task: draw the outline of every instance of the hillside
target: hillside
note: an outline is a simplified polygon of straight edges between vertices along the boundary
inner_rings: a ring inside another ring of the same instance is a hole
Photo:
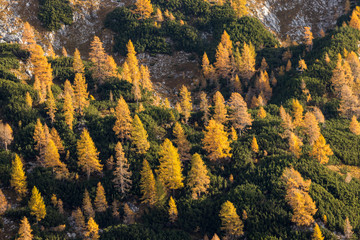
[[[257,1],[151,0],[133,2],[74,0],[69,1],[51,0],[11,1],[1,0],[0,83],[0,239],[174,240],[227,239],[262,240],[359,239],[360,235],[360,77],[360,7],[339,1]]]

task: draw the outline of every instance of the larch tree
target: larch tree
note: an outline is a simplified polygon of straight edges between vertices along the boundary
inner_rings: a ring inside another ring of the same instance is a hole
[[[23,27],[22,42],[25,46],[25,50],[26,49],[31,51],[31,49],[36,43],[34,30],[32,26],[27,22],[25,22]]]
[[[33,104],[33,101],[31,96],[29,92],[26,92],[25,99],[26,105],[30,108],[32,108]]]
[[[271,89],[268,73],[265,71],[260,71],[260,74],[258,78],[256,79],[255,84],[255,88],[258,95],[263,97],[266,103],[271,99],[272,95],[272,87]]]
[[[353,230],[351,229],[353,229],[351,225],[348,217],[346,217],[344,224],[344,231],[345,239],[348,240],[352,239],[353,235]]]
[[[200,110],[203,114],[202,119],[204,122],[204,124],[207,124],[209,119],[210,112],[209,107],[209,105],[206,93],[205,92],[201,92],[200,97]]]
[[[48,94],[46,104],[47,114],[48,114],[50,118],[52,123],[56,122],[55,121],[55,114],[57,110],[55,98],[54,97],[51,89],[49,89],[47,93]]]
[[[68,55],[67,51],[65,47],[62,47],[62,48],[61,52],[63,57],[68,57]]]
[[[227,201],[221,205],[221,209],[219,215],[219,216],[221,220],[221,229],[225,232],[227,237],[239,237],[243,235],[244,233],[243,229],[244,225],[236,211],[236,209],[233,204],[229,201]]]
[[[60,161],[60,156],[58,152],[58,149],[52,139],[48,139],[44,155],[44,166],[46,167],[53,168],[53,170],[56,174],[56,177],[60,179],[62,178],[66,178],[68,176],[69,172],[65,164]]]
[[[21,221],[18,233],[19,237],[15,239],[17,240],[32,240],[33,238],[31,226],[27,218],[25,217],[23,217],[23,219]]]
[[[190,153],[191,146],[189,142],[186,137],[185,133],[180,123],[176,122],[173,128],[173,134],[175,138],[173,141],[176,145],[178,149],[179,153],[181,157],[181,160],[189,160],[190,158]]]
[[[293,99],[292,102],[292,113],[294,120],[293,119],[293,124],[297,127],[302,126],[304,125],[303,112],[304,111],[302,106],[298,100],[297,99]]]
[[[320,134],[320,135],[318,138],[314,143],[312,147],[312,149],[310,153],[310,156],[314,157],[317,160],[322,164],[326,164],[328,162],[329,158],[329,156],[333,155],[333,153],[328,143],[327,145],[324,137]]]
[[[8,150],[8,146],[10,145],[13,140],[13,133],[12,129],[8,123],[3,123],[0,119],[0,140],[3,144],[5,148],[6,152]]]
[[[196,153],[192,156],[191,165],[190,171],[189,171],[187,179],[187,186],[191,188],[192,194],[192,198],[194,199],[198,199],[202,193],[206,193],[208,188],[210,184],[210,179],[207,168],[202,159],[200,155]]]
[[[359,101],[358,97],[354,95],[352,90],[348,85],[344,85],[341,87],[340,96],[340,104],[339,111],[344,117],[349,118],[350,118],[355,115],[355,116],[359,116],[360,112],[360,108]]]
[[[207,52],[205,52],[202,59],[202,72],[206,80],[207,79],[213,79],[215,72],[214,66],[211,64],[206,53]]]
[[[237,132],[233,126],[232,125],[230,132],[230,138],[233,142],[237,140],[238,138]]]
[[[116,189],[123,195],[130,191],[132,182],[131,179],[132,173],[129,169],[130,166],[126,157],[124,153],[123,148],[120,142],[119,141],[116,145],[115,150],[115,160],[116,158],[114,173],[113,171],[114,177],[113,182]]]
[[[130,39],[126,46],[127,48],[127,56],[125,61],[128,67],[130,75],[127,80],[130,82],[137,83],[138,86],[140,77],[139,65],[138,60],[136,56],[136,52],[133,44],[131,40]]]
[[[313,44],[313,40],[314,38],[312,33],[310,27],[304,27],[304,42],[307,47],[308,50],[311,50]]]
[[[213,98],[214,106],[214,112],[213,119],[218,122],[222,124],[224,124],[227,120],[227,110],[225,105],[225,101],[222,94],[218,91],[214,94]]]
[[[301,140],[300,140],[298,136],[297,136],[292,132],[290,132],[289,139],[289,150],[296,158],[300,158],[301,152],[301,148],[303,144]]]
[[[220,240],[220,239],[216,233],[212,236],[214,237],[210,240]],[[204,240],[205,240],[205,239],[204,238]]]
[[[73,67],[75,75],[76,73],[85,74],[85,71],[83,61],[82,61],[80,53],[78,49],[76,48],[74,53],[73,62]]]
[[[142,169],[140,173],[140,187],[142,195],[141,199],[142,203],[147,204],[151,207],[156,203],[156,183],[154,175],[152,170],[147,160],[144,160],[143,163]]]
[[[99,227],[97,223],[96,223],[92,217],[90,217],[87,223],[86,231],[84,235],[85,235],[86,239],[93,240],[98,240],[100,238],[99,231]]]
[[[6,210],[10,208],[11,206],[8,202],[2,190],[0,188],[0,216],[3,215],[6,211]]]
[[[72,130],[73,128],[74,115],[74,111],[73,100],[71,95],[70,92],[65,92],[64,95],[64,100],[63,111],[65,118],[65,122],[70,129]]]
[[[240,18],[248,14],[248,9],[246,5],[247,1],[245,0],[233,0],[229,3],[231,3],[231,6],[234,10],[238,18]]]
[[[181,97],[180,103],[182,111],[182,113],[184,116],[185,122],[187,123],[189,118],[190,118],[191,113],[192,109],[192,107],[191,92],[188,91],[187,87],[183,85],[181,89],[180,90],[180,99]]]
[[[96,148],[94,143],[90,136],[89,132],[85,129],[84,129],[77,143],[78,164],[87,175],[88,180],[89,178],[91,173],[94,172],[101,172],[103,168],[102,164],[100,162],[98,157],[99,153]]]
[[[316,118],[318,122],[319,123],[325,123],[325,118],[321,110],[317,107],[314,107],[313,106],[312,111]]]
[[[262,119],[266,118],[267,114],[264,108],[261,106],[259,109],[258,113],[257,114],[257,118],[258,116],[261,120]]]
[[[108,57],[104,49],[103,44],[99,38],[100,37],[94,36],[94,38],[90,45],[92,46],[90,48],[91,50],[89,54],[90,59],[93,64],[92,70],[93,72],[93,77],[96,79],[100,80],[100,84],[104,81],[108,74],[106,71],[107,65],[107,57]]]
[[[32,193],[29,203],[30,214],[36,217],[36,222],[40,221],[45,218],[46,214],[46,207],[43,198],[37,188],[34,186],[33,190],[32,188]]]
[[[180,159],[177,148],[174,147],[172,143],[169,139],[165,139],[165,141],[161,144],[159,153],[158,153],[160,157],[159,161],[160,163],[159,167],[157,171],[159,177],[163,182],[167,190],[173,190],[181,188],[184,186],[183,182],[184,178],[182,174],[182,169]]]
[[[309,141],[310,145],[313,145],[320,135],[320,128],[317,120],[315,116],[312,112],[306,112],[304,119],[304,122],[307,124],[304,124],[306,134],[307,134]]]
[[[88,98],[89,94],[87,90],[87,84],[83,74],[79,73],[77,73],[75,74],[74,85],[74,108],[81,114],[83,114],[83,110],[88,106],[89,106],[89,102]]]
[[[291,132],[293,131],[295,127],[292,120],[291,116],[286,111],[283,107],[284,106],[280,106],[279,112],[280,114],[281,120],[282,118],[282,122],[281,124],[282,126],[285,130],[284,136],[282,137],[289,137]]]
[[[24,169],[23,164],[19,156],[16,154],[14,159],[12,162],[11,173],[10,186],[14,188],[16,193],[17,193],[17,199],[20,200],[26,195],[27,191],[27,186],[26,177]]]
[[[94,201],[95,211],[98,212],[104,212],[106,211],[108,207],[108,203],[107,203],[105,191],[101,183],[99,181],[97,185],[96,196]]]
[[[216,60],[215,64],[216,70],[221,77],[225,78],[230,74],[232,67],[231,60],[233,45],[232,47],[232,42],[228,34],[224,29],[224,31],[221,37],[221,41],[218,46],[216,52]]]
[[[231,150],[230,145],[230,143],[228,139],[228,135],[224,130],[224,126],[220,123],[216,122],[215,120],[211,119],[208,124],[205,128],[204,135],[205,135],[203,141],[202,139],[203,149],[209,153],[208,157],[211,161],[215,161],[224,158],[231,157],[230,150]]]
[[[125,203],[124,206],[123,210],[124,212],[124,223],[127,224],[134,224],[135,222],[135,214],[133,210],[131,209],[127,203]]]
[[[307,70],[307,66],[305,62],[305,60],[301,59],[300,59],[298,63],[298,68],[300,72],[305,72],[303,71]]]
[[[86,227],[85,222],[85,218],[81,209],[79,207],[71,213],[73,214],[71,215],[75,222],[76,232],[82,236],[84,234]]]
[[[36,144],[35,146],[35,150],[39,151],[41,153],[44,149],[46,146],[46,141],[47,141],[45,133],[44,127],[39,118],[38,118],[36,123],[34,131],[33,138]]]
[[[145,154],[150,147],[150,143],[148,141],[148,135],[140,119],[136,114],[132,122],[131,139],[135,145],[137,150],[137,153],[141,154]]]
[[[150,17],[154,10],[150,0],[137,0],[135,4],[136,7],[134,11],[135,13],[140,15],[140,19],[146,19],[150,18]]]
[[[324,238],[320,229],[319,225],[316,222],[315,225],[313,232],[312,239],[310,240],[324,240]]]
[[[357,120],[356,116],[353,116],[351,120],[349,128],[351,132],[355,134],[356,135],[360,135],[360,125],[358,121]]]
[[[116,120],[113,129],[115,133],[121,140],[127,139],[131,138],[130,137],[132,126],[132,119],[130,115],[130,111],[128,105],[121,95],[118,101],[117,105],[115,109],[115,116]]]
[[[251,44],[248,44],[244,42],[243,49],[242,47],[241,54],[241,58],[239,62],[238,63],[238,69],[241,77],[246,79],[250,79],[255,73],[255,63],[256,55],[254,46],[250,43]]]
[[[349,24],[349,26],[355,29],[360,30],[360,20],[358,14],[356,10],[352,10],[354,11],[352,12]]]
[[[82,206],[85,216],[89,218],[91,217],[95,217],[95,213],[93,208],[90,196],[88,191],[87,190],[86,188],[84,193],[83,200],[83,204]]]
[[[257,154],[259,152],[259,148],[256,137],[254,136],[251,142],[251,150],[255,153]]]
[[[141,85],[142,89],[144,89],[150,92],[154,91],[153,90],[153,86],[150,75],[150,71],[148,67],[148,66],[141,65],[140,68],[140,80],[139,84]]]
[[[250,114],[249,115],[247,105],[243,98],[239,93],[233,92],[230,97],[228,105],[229,105],[231,111],[230,115],[230,119],[234,128],[240,130],[238,131],[242,131],[246,126],[251,126],[253,121]]]
[[[171,223],[173,223],[177,220],[178,216],[178,212],[177,207],[175,201],[172,196],[171,196],[169,200],[169,209],[168,211],[169,215],[169,219]]]

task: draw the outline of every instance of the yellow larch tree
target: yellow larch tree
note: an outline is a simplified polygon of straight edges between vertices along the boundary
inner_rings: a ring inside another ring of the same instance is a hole
[[[271,99],[272,95],[272,87],[271,89],[268,73],[265,71],[260,71],[260,74],[257,78],[255,82],[255,87],[257,94],[263,97],[266,103]]]
[[[166,140],[161,144],[159,154],[160,158],[159,160],[160,164],[157,173],[159,177],[163,182],[165,187],[169,190],[173,190],[181,188],[184,186],[183,182],[184,178],[182,174],[182,169],[180,159],[177,148],[173,146],[172,142],[168,139],[164,139]]]
[[[258,114],[257,112],[257,116],[261,119],[262,119],[266,118],[267,114],[264,108],[261,106],[259,109]]]
[[[180,156],[181,156],[181,160],[189,160],[190,158],[190,154],[189,154],[191,147],[190,143],[189,142],[186,137],[185,133],[180,123],[176,122],[173,129],[173,134],[175,138],[173,141],[176,145],[178,149]]]
[[[227,50],[225,46],[220,42],[216,50],[216,61],[215,63],[216,71],[220,76],[224,78],[228,76],[231,70],[231,61],[228,50]]]
[[[347,80],[345,76],[345,70],[343,66],[343,60],[341,54],[338,54],[337,56],[337,60],[336,67],[333,69],[332,74],[331,83],[333,88],[334,88],[336,96],[337,95],[339,95],[342,87],[344,85],[349,85],[349,82],[345,81]]]
[[[26,195],[27,191],[27,186],[26,177],[24,169],[23,164],[19,156],[16,154],[14,159],[12,162],[11,173],[10,186],[14,188],[16,193],[17,193],[17,199],[20,200]]]
[[[228,135],[224,130],[224,126],[220,123],[216,122],[215,120],[211,119],[208,124],[205,128],[204,135],[205,135],[203,140],[202,141],[203,145],[203,149],[209,153],[208,157],[211,161],[215,161],[222,158],[231,157],[230,150],[231,150],[230,145],[230,143],[228,139]]]
[[[132,87],[131,92],[133,95],[133,99],[138,103],[142,98],[142,96],[139,79],[138,78],[134,78],[132,82]],[[156,107],[156,104],[155,105]]]
[[[251,142],[251,149],[254,153],[258,153],[259,152],[259,148],[256,137],[254,136]]]
[[[27,22],[25,22],[23,27],[22,42],[25,46],[25,50],[26,49],[30,51],[31,51],[31,49],[36,43],[34,30],[32,26]]]
[[[65,122],[70,129],[72,130],[73,128],[74,115],[74,111],[73,100],[71,95],[69,92],[65,92],[64,95],[64,100],[63,111],[65,118]]]
[[[35,150],[39,151],[41,153],[44,149],[46,145],[46,141],[47,141],[43,124],[41,123],[40,119],[37,119],[37,120],[34,131],[33,138],[36,144],[35,146]]]
[[[57,110],[55,98],[54,97],[51,89],[49,89],[47,93],[47,99],[46,103],[47,113],[48,114],[50,118],[52,123],[56,122],[55,121],[55,114]]]
[[[310,27],[304,27],[304,42],[307,47],[308,50],[311,50],[313,44],[313,40],[314,38]]]
[[[190,118],[191,113],[192,109],[192,107],[191,92],[188,91],[187,87],[183,85],[181,89],[180,90],[180,96],[181,100],[180,103],[182,111],[182,113],[184,116],[185,122],[187,123],[189,118]]]
[[[89,95],[87,89],[87,84],[85,78],[82,73],[77,73],[75,74],[74,85],[74,108],[81,114],[83,114],[83,110],[88,106],[89,106],[89,101],[88,99]]]
[[[0,122],[0,141],[4,144],[6,152],[8,149],[8,145],[10,145],[13,139],[13,133],[12,129],[8,123],[3,123],[1,119]]]
[[[244,225],[236,211],[236,209],[233,204],[229,201],[227,201],[221,205],[221,209],[219,215],[219,216],[221,220],[221,229],[225,232],[227,237],[234,238],[242,236],[244,233],[243,229]]]
[[[36,217],[36,222],[40,221],[45,218],[46,214],[46,207],[43,198],[37,188],[34,186],[32,190],[32,194],[30,200],[29,199],[29,204],[30,214]]]
[[[310,240],[324,240],[324,238],[320,229],[319,225],[316,222],[314,228],[312,236],[312,239]]]
[[[349,128],[351,132],[355,134],[356,135],[360,135],[360,125],[358,121],[357,120],[356,116],[353,116],[351,120]]]
[[[87,215],[85,216],[89,218],[91,217],[95,217],[95,213],[93,208],[90,196],[88,191],[87,190],[86,188],[84,194],[83,199],[83,203],[82,207],[85,215]]]
[[[135,145],[137,150],[137,153],[141,154],[145,154],[150,147],[150,143],[148,141],[148,135],[140,119],[137,115],[135,115],[132,122],[131,137],[131,139]]]
[[[136,56],[136,52],[133,44],[131,40],[130,39],[126,46],[127,48],[127,56],[125,61],[128,67],[130,75],[126,80],[129,80],[127,81],[131,82],[139,84],[140,77],[140,73],[138,60]],[[130,80],[127,79],[132,79]]]
[[[171,223],[173,223],[177,220],[178,216],[178,212],[177,207],[175,201],[172,196],[171,196],[169,200],[169,209],[168,211],[169,215],[169,219]]]
[[[359,13],[355,10],[352,11],[354,12],[352,12],[349,24],[349,26],[355,29],[360,30],[360,20],[358,14]]]
[[[359,116],[360,112],[360,107],[359,98],[353,94],[352,88],[347,85],[343,85],[341,88],[340,93],[340,106],[338,110],[342,115],[343,116],[347,118],[350,118],[355,115],[355,116]]]
[[[122,79],[127,81],[131,83],[132,82],[130,69],[128,63],[125,61],[122,67],[121,77]]]
[[[73,211],[71,215],[75,222],[76,229],[75,229],[77,233],[78,233],[82,236],[84,233],[86,227],[85,222],[85,218],[81,209],[81,208],[78,207],[77,209]]]
[[[57,179],[58,178],[65,178],[68,176],[69,172],[65,164],[60,161],[60,156],[58,152],[58,149],[52,139],[49,139],[46,146],[44,156],[44,167],[54,168],[53,169],[53,170],[56,174]]]
[[[233,8],[236,13],[237,17],[240,18],[248,14],[248,9],[246,5],[247,1],[245,0],[232,0],[230,3],[232,8]]]
[[[241,58],[239,63],[238,64],[238,69],[241,77],[245,78],[246,79],[250,79],[255,73],[255,62],[256,58],[255,47],[251,44],[252,43],[248,44],[244,42],[243,49],[242,47],[241,54]]]
[[[21,221],[18,233],[19,237],[15,239],[17,240],[32,240],[33,238],[31,226],[27,218],[25,217],[23,217],[23,219]]]
[[[222,124],[224,124],[227,120],[227,110],[225,105],[225,101],[222,94],[218,91],[214,94],[213,98],[214,106],[214,112],[213,119],[218,122]]]
[[[2,190],[0,188],[0,216],[3,215],[6,211],[6,210],[10,208],[11,206],[8,202]]]
[[[26,105],[30,108],[32,108],[33,102],[32,98],[29,92],[26,92],[25,99]]]
[[[191,165],[191,167],[187,177],[187,186],[191,188],[192,193],[192,197],[193,199],[197,199],[199,198],[201,194],[206,193],[208,188],[210,184],[210,179],[207,168],[203,161],[201,157],[198,153],[197,153],[192,156]]]
[[[124,223],[127,224],[134,224],[135,222],[135,214],[133,210],[129,207],[128,203],[125,203],[124,206],[123,211],[124,209]]]
[[[283,107],[284,106],[280,106],[279,112],[280,114],[281,120],[282,118],[282,122],[281,124],[282,126],[285,130],[285,132],[283,137],[289,137],[291,132],[293,131],[295,127],[293,123],[292,118],[286,111]]]
[[[207,52],[205,52],[202,59],[202,72],[206,80],[207,79],[213,79],[215,72],[214,66],[211,64],[206,53]]]
[[[148,91],[151,92],[153,91],[153,86],[150,75],[150,71],[148,67],[148,66],[141,65],[140,68],[140,73],[141,77],[140,80],[140,84],[143,90],[144,89]]]
[[[205,92],[201,92],[200,97],[200,110],[203,114],[202,119],[203,120],[205,124],[207,124],[209,119],[209,105],[206,93]]]
[[[91,240],[98,240],[100,238],[99,231],[99,227],[92,217],[90,217],[87,224],[87,228],[85,234],[86,239]]]
[[[300,59],[298,63],[298,68],[300,72],[305,72],[303,71],[307,70],[307,66],[305,62],[305,60],[301,59]]]
[[[303,126],[304,125],[303,112],[304,111],[302,106],[298,100],[297,99],[293,99],[292,102],[292,113],[294,120],[293,119],[293,124],[297,127]]]
[[[104,73],[103,73],[105,78],[110,78],[112,77],[117,78],[121,78],[121,76],[118,71],[118,67],[113,57],[108,55],[106,55],[106,57],[104,67]]]
[[[154,10],[150,0],[137,0],[135,4],[136,7],[134,11],[135,13],[140,15],[140,19],[146,19],[150,18],[150,17]]]
[[[124,153],[123,148],[120,142],[119,141],[116,145],[115,150],[115,160],[116,158],[114,173],[113,171],[114,177],[113,182],[116,189],[123,195],[130,191],[132,182],[131,179],[132,173],[129,168],[130,166],[126,157]]]
[[[289,139],[289,150],[296,158],[300,158],[301,152],[301,148],[303,144],[301,140],[300,140],[298,136],[297,136],[292,132],[290,132]]]
[[[47,46],[46,56],[48,56],[49,58],[53,58],[52,59],[57,57],[53,48],[52,44],[50,43],[48,47]]]
[[[241,131],[247,126],[251,126],[253,121],[248,111],[247,105],[243,98],[239,93],[233,92],[230,97],[228,105],[229,105],[231,112],[230,117],[230,121],[231,121],[234,128],[240,131]]]
[[[89,132],[85,129],[84,129],[77,143],[78,164],[87,175],[88,180],[89,178],[91,173],[94,172],[101,172],[103,168],[102,164],[100,162],[98,157],[99,153],[96,148],[94,143],[90,136]]]
[[[292,66],[291,62],[289,59],[286,65],[285,71],[287,72],[291,70]]]
[[[96,196],[94,202],[94,204],[96,212],[104,212],[106,211],[108,207],[108,203],[107,203],[105,191],[101,183],[99,181],[97,185]]]
[[[304,121],[307,124],[304,124],[306,134],[307,134],[309,141],[310,145],[314,145],[312,144],[317,140],[320,135],[320,128],[318,124],[318,122],[315,116],[312,112],[308,112],[305,114]]]
[[[132,125],[132,119],[130,115],[130,111],[128,105],[121,95],[115,109],[115,114],[116,120],[113,129],[115,133],[121,140],[128,139],[130,138],[130,136]]]
[[[65,47],[62,47],[62,51],[61,52],[63,57],[68,57],[68,55],[67,51]]]
[[[326,141],[324,137],[320,134],[320,135],[318,138],[314,143],[311,150],[310,155],[311,156],[318,160],[321,164],[325,164],[328,162],[329,158],[329,156],[333,155],[333,153],[331,149],[329,144],[326,144]]]
[[[85,74],[85,71],[83,61],[82,61],[80,53],[78,49],[76,48],[74,53],[73,62],[73,67],[75,75],[76,73]]]
[[[220,239],[216,233],[212,236],[214,237],[210,240],[220,240]],[[204,238],[204,240],[205,240],[205,239]]]
[[[155,18],[157,22],[163,22],[164,20],[164,18],[160,8],[157,8],[156,11]]]
[[[152,206],[156,203],[156,183],[154,175],[152,170],[147,160],[144,160],[143,163],[142,169],[140,173],[141,178],[140,179],[140,187],[142,195],[142,203],[147,204],[151,207]]]
[[[230,138],[233,142],[237,140],[238,138],[237,132],[233,126],[232,125],[230,132]]]
[[[107,65],[108,64],[107,57],[108,57],[103,47],[103,44],[98,36],[94,36],[94,38],[90,45],[92,46],[90,48],[91,50],[89,54],[90,59],[94,66],[90,69],[94,72],[92,74],[94,78],[100,80],[100,83],[102,83],[108,75],[106,71]]]

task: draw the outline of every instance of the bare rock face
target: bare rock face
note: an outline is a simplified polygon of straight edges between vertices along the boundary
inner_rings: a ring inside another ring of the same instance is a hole
[[[336,23],[336,19],[344,13],[345,1],[341,0],[249,0],[249,6],[252,11],[254,16],[258,17],[264,24],[282,38],[285,38],[287,34],[293,39],[300,39],[303,34],[303,27],[308,26],[312,28],[314,36],[318,35],[321,29],[325,30],[329,28],[334,27]]]

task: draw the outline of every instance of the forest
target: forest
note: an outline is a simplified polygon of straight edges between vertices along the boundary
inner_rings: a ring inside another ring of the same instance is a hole
[[[237,239],[258,240],[314,240],[359,239],[360,235],[360,80],[360,7],[354,7],[338,18],[337,26],[315,36],[310,27],[304,27],[302,41],[281,40],[250,13],[244,0],[209,2],[205,0],[137,0],[135,4],[122,6],[108,13],[103,25],[115,35],[112,51],[106,51],[100,36],[92,37],[88,55],[77,50],[70,52],[64,47],[55,51],[52,45],[44,45],[32,25],[25,21],[21,43],[0,42],[0,238],[22,240],[100,239],[105,240],[233,240]],[[201,81],[190,85],[183,85],[174,96],[164,96],[152,80],[151,66],[143,64],[139,53],[173,55],[177,50],[189,53],[200,65]],[[72,4],[76,1],[40,0],[38,18],[47,30],[52,31],[73,23]]]

